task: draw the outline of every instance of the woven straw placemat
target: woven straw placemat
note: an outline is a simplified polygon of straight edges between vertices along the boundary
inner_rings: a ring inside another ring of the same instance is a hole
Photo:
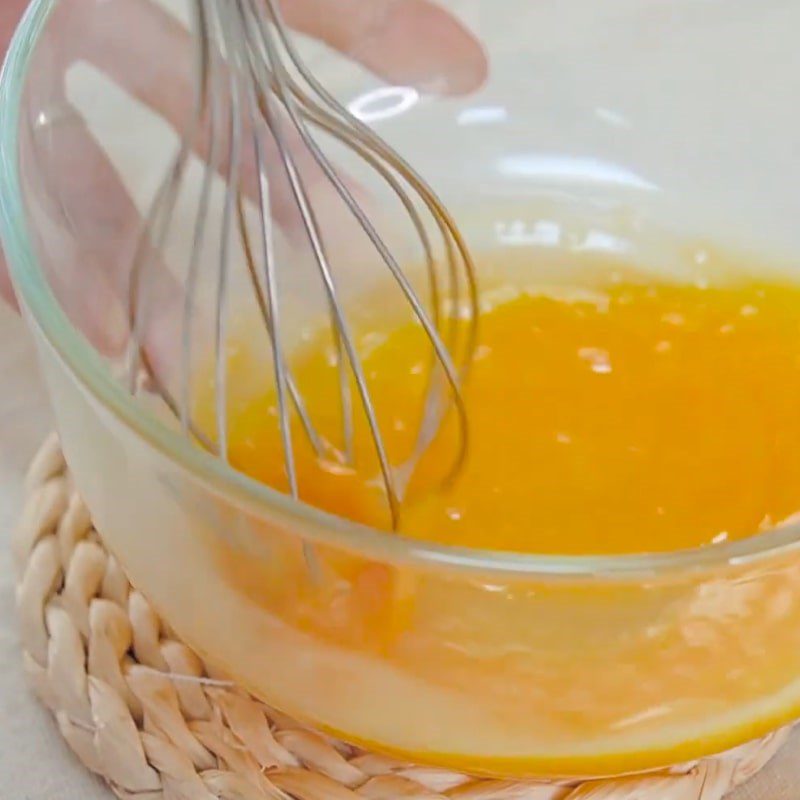
[[[229,682],[211,679],[201,660],[159,619],[144,597],[129,584],[119,564],[104,548],[85,505],[74,489],[56,437],[50,437],[33,462],[28,475],[26,505],[13,542],[19,572],[18,599],[24,666],[36,693],[54,715],[63,738],[87,768],[104,778],[118,797],[143,800],[443,800],[718,800],[763,767],[786,740],[786,730],[720,756],[652,775],[582,783],[475,779],[462,773],[416,765],[361,750],[319,734],[274,711]]]

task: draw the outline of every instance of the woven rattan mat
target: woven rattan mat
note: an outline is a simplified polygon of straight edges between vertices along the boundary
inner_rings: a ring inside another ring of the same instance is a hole
[[[579,784],[486,780],[446,770],[406,763],[351,747],[308,729],[264,705],[233,685],[209,677],[201,660],[176,637],[129,581],[94,529],[89,512],[74,489],[56,437],[50,437],[35,459],[28,473],[26,506],[13,540],[19,573],[18,602],[25,669],[39,698],[52,712],[65,741],[88,769],[103,777],[118,797],[143,800],[386,800],[447,798],[461,800],[718,800],[762,768],[786,739],[786,730],[718,757],[652,775]]]

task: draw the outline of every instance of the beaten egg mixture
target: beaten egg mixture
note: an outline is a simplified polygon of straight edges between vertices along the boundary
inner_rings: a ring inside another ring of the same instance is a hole
[[[453,482],[440,486],[457,447],[454,420],[448,420],[411,481],[398,519],[401,534],[428,541],[487,549],[549,554],[634,553],[676,550],[740,538],[774,526],[800,508],[800,287],[731,271],[720,283],[655,283],[647,276],[611,263],[598,265],[595,285],[497,287],[485,293],[471,371],[464,390],[469,426],[468,458]],[[397,466],[413,457],[430,360],[430,347],[420,324],[409,322],[399,326],[360,331],[359,348],[388,453]],[[355,424],[353,468],[334,457],[317,459],[294,414],[293,429],[301,498],[312,505],[371,526],[389,528],[390,520],[371,435],[354,389]],[[267,388],[264,368],[261,389],[236,395],[231,402],[229,441],[231,462],[242,471],[278,488],[287,489],[275,394]],[[297,354],[291,367],[316,426],[335,451],[342,448],[338,374],[329,337],[324,330]],[[244,347],[230,357],[230,384],[240,387],[253,383],[251,355]]]
[[[605,774],[672,763],[740,743],[793,717],[800,702],[797,655],[800,651],[800,573],[794,560],[664,577],[551,580],[534,575],[519,583],[492,582],[380,561],[326,545],[314,545],[312,557],[290,529],[253,520],[254,537],[264,542],[263,556],[211,534],[217,564],[243,609],[271,631],[246,664],[228,665],[248,686],[272,675],[264,690],[278,706],[353,741],[433,763],[508,774]],[[454,416],[448,415],[405,489],[398,521],[400,535],[428,542],[531,554],[605,555],[672,551],[737,540],[780,525],[800,508],[800,286],[717,254],[714,274],[674,282],[611,257],[593,255],[578,279],[498,283],[484,288],[476,347],[464,393],[470,430],[466,460],[453,480],[443,483],[459,444]],[[391,460],[401,466],[413,457],[430,362],[430,347],[419,324],[386,320],[356,330],[365,373]],[[238,469],[285,492],[287,485],[274,389],[260,348],[241,335],[232,341],[228,365],[229,458]],[[334,456],[319,459],[292,415],[300,498],[306,503],[389,532],[391,520],[366,419],[354,414],[353,467]],[[329,332],[319,329],[294,353],[289,365],[316,427],[335,453],[343,448],[338,376]],[[197,394],[196,418],[207,431],[214,432],[213,380],[205,381]],[[375,707],[347,700],[354,685]]]

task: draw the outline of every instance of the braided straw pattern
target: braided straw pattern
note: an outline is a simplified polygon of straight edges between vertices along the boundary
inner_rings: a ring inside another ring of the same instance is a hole
[[[13,542],[19,570],[18,601],[25,669],[37,694],[55,716],[62,736],[85,766],[104,778],[117,797],[139,800],[609,800],[718,800],[763,767],[786,739],[786,730],[721,756],[646,776],[582,783],[477,779],[447,770],[418,766],[356,749],[308,729],[269,708],[231,684],[209,677],[201,660],[170,631],[141,594],[130,586],[118,562],[107,552],[92,525],[90,514],[73,487],[56,437],[48,439],[27,475],[27,502]]]

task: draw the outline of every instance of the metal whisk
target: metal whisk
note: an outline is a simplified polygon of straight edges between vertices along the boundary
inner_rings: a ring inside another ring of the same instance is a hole
[[[343,446],[339,459],[353,459],[353,416],[360,403],[373,441],[392,521],[396,527],[403,490],[416,461],[432,442],[447,413],[457,415],[459,440],[449,475],[456,474],[467,452],[467,422],[461,390],[474,352],[477,299],[474,266],[461,235],[445,207],[415,170],[367,126],[347,111],[313,76],[300,58],[275,0],[192,0],[196,62],[196,103],[176,154],[150,208],[131,271],[129,311],[132,331],[129,370],[132,391],[144,373],[179,421],[184,432],[226,461],[228,457],[227,361],[225,351],[228,322],[227,296],[234,238],[238,238],[260,315],[269,337],[285,470],[291,495],[299,497],[291,418],[294,414],[319,457],[329,457],[329,443],[318,433],[292,372],[282,333],[282,307],[277,287],[279,272],[290,267],[277,261],[274,242],[275,224],[270,203],[270,183],[282,169],[304,230],[327,306],[337,361]],[[426,394],[416,437],[415,457],[401,466],[390,461],[369,386],[310,193],[297,162],[293,141],[300,141],[369,242],[429,339],[431,356]],[[206,166],[197,203],[188,265],[183,280],[179,388],[170,391],[154,369],[143,335],[150,312],[146,276],[153,269],[174,223],[176,205],[193,151],[203,146]],[[406,213],[424,254],[427,290],[423,299],[317,140],[320,131],[353,152],[388,186]],[[191,417],[191,331],[202,252],[212,227],[218,239],[213,310],[216,436],[210,437],[198,430]],[[246,198],[242,183],[242,165],[246,155],[257,171],[257,197]],[[212,182],[219,173],[225,187],[221,213],[211,213]],[[260,221],[255,235],[245,222],[245,207],[255,201]],[[278,153],[277,163],[268,163],[268,145]]]

